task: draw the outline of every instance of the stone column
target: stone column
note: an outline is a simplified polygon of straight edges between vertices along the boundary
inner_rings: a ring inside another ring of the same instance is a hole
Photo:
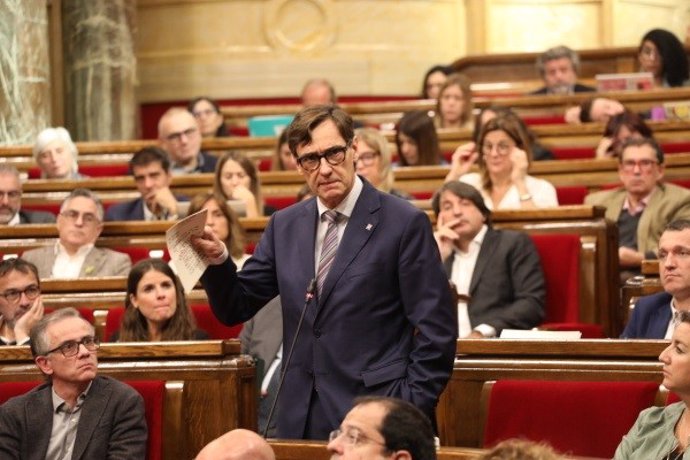
[[[135,95],[136,62],[134,52],[134,34],[136,10],[136,0],[63,0],[63,43],[65,82],[65,123],[74,138],[81,141],[130,139],[136,137],[138,112]]]
[[[50,115],[50,74],[48,52],[46,0],[0,0],[0,41],[1,45],[0,56],[0,144],[13,144],[32,143],[39,130],[49,125]]]

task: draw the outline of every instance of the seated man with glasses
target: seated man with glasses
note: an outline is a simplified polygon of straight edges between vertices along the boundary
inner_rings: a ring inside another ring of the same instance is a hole
[[[636,302],[621,338],[638,339],[665,339],[670,340],[679,321],[678,316],[680,312],[690,310],[690,220],[675,220],[667,225],[659,241],[658,257],[659,261],[659,278],[664,288],[662,292],[640,297]]]
[[[606,207],[606,218],[617,223],[619,232],[619,259],[622,281],[638,273],[642,259],[655,259],[659,240],[666,225],[673,220],[690,218],[690,190],[663,182],[664,170],[664,153],[653,138],[631,138],[623,143],[619,160],[618,174],[623,186],[614,189],[595,192],[586,197],[585,204],[601,206]]]
[[[97,376],[97,351],[100,346],[93,327],[72,308],[64,308],[43,317],[31,330],[31,349],[35,363],[48,381],[24,395],[10,399],[0,407],[0,458],[44,459],[142,459],[146,458],[147,431],[144,402],[136,390],[110,377]]]
[[[40,284],[37,268],[32,263],[16,258],[11,258],[0,262],[0,345],[26,345],[29,341],[29,333],[32,326],[43,317],[44,309],[41,297]]]
[[[158,134],[160,146],[169,154],[172,161],[172,174],[177,175],[192,173],[209,173],[214,172],[217,161],[216,157],[205,152],[201,151],[202,136],[195,118],[190,112],[183,108],[173,107],[164,113],[158,124]]]
[[[330,433],[328,448],[332,460],[354,458],[363,460],[387,458],[394,458],[400,460],[433,460],[437,458],[434,434],[431,423],[425,414],[408,402],[399,399],[379,396],[369,396],[356,398],[354,407],[350,410],[338,428]]]
[[[73,278],[115,276],[127,276],[131,267],[131,261],[128,255],[105,248],[94,247],[95,243],[102,230],[104,211],[100,200],[91,190],[80,188],[72,191],[62,204],[57,220],[58,240],[53,244],[24,252],[22,258],[36,265],[40,278]]]
[[[22,189],[20,177],[18,170],[10,164],[2,163],[0,166],[0,225],[14,225],[30,223],[51,223],[55,222],[55,216],[49,212],[39,211],[29,211],[21,210],[21,203]]]

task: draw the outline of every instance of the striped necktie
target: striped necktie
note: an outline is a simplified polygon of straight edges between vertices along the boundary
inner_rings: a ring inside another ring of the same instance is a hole
[[[341,219],[342,215],[336,211],[331,210],[324,212],[323,217],[328,221],[328,225],[321,252],[317,277],[317,292],[320,296],[326,278],[335,257],[338,245],[338,231],[337,227],[338,223]]]

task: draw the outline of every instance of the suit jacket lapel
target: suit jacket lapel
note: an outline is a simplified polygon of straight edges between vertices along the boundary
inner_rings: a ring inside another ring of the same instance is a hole
[[[469,291],[471,295],[472,295],[480,280],[482,273],[493,259],[493,254],[498,246],[499,235],[494,229],[489,228],[484,237],[472,276]]]
[[[105,411],[109,399],[111,395],[111,389],[108,383],[96,377],[93,382],[84,401],[79,421],[72,458],[77,460],[82,458],[84,452],[90,441],[94,431],[98,424],[99,420]]]
[[[95,247],[93,247],[88,253],[80,270],[80,277],[94,276],[94,273],[98,273],[100,269],[104,262],[105,256],[105,252]]]
[[[53,410],[52,395],[52,386],[48,385],[43,389],[38,391],[33,398],[29,400],[25,410],[27,414],[28,431],[31,435],[31,453],[30,459],[42,459],[47,451],[50,439],[52,427]]]
[[[327,300],[331,292],[345,270],[352,262],[374,232],[379,222],[379,217],[377,212],[380,208],[380,200],[375,189],[364,180],[363,189],[356,203],[338,247],[336,256],[325,281],[319,302],[319,309]]]
[[[636,232],[638,248],[646,246],[645,243],[650,233],[652,223],[652,219],[658,219],[659,217],[658,209],[660,201],[662,200],[664,191],[661,185],[657,185],[654,192],[651,196],[649,201],[641,215]]]
[[[672,317],[670,303],[672,296],[669,295],[668,301],[663,304],[663,307],[657,309],[653,316],[650,319],[650,328],[649,333],[656,337],[663,339],[665,335]]]

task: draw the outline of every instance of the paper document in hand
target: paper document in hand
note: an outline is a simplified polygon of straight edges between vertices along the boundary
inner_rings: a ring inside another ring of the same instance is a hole
[[[202,236],[207,216],[207,209],[204,209],[181,220],[180,220],[166,231],[166,241],[169,252],[177,274],[181,282],[186,293],[191,291],[209,264],[205,257],[194,248],[191,242],[191,236]]]

